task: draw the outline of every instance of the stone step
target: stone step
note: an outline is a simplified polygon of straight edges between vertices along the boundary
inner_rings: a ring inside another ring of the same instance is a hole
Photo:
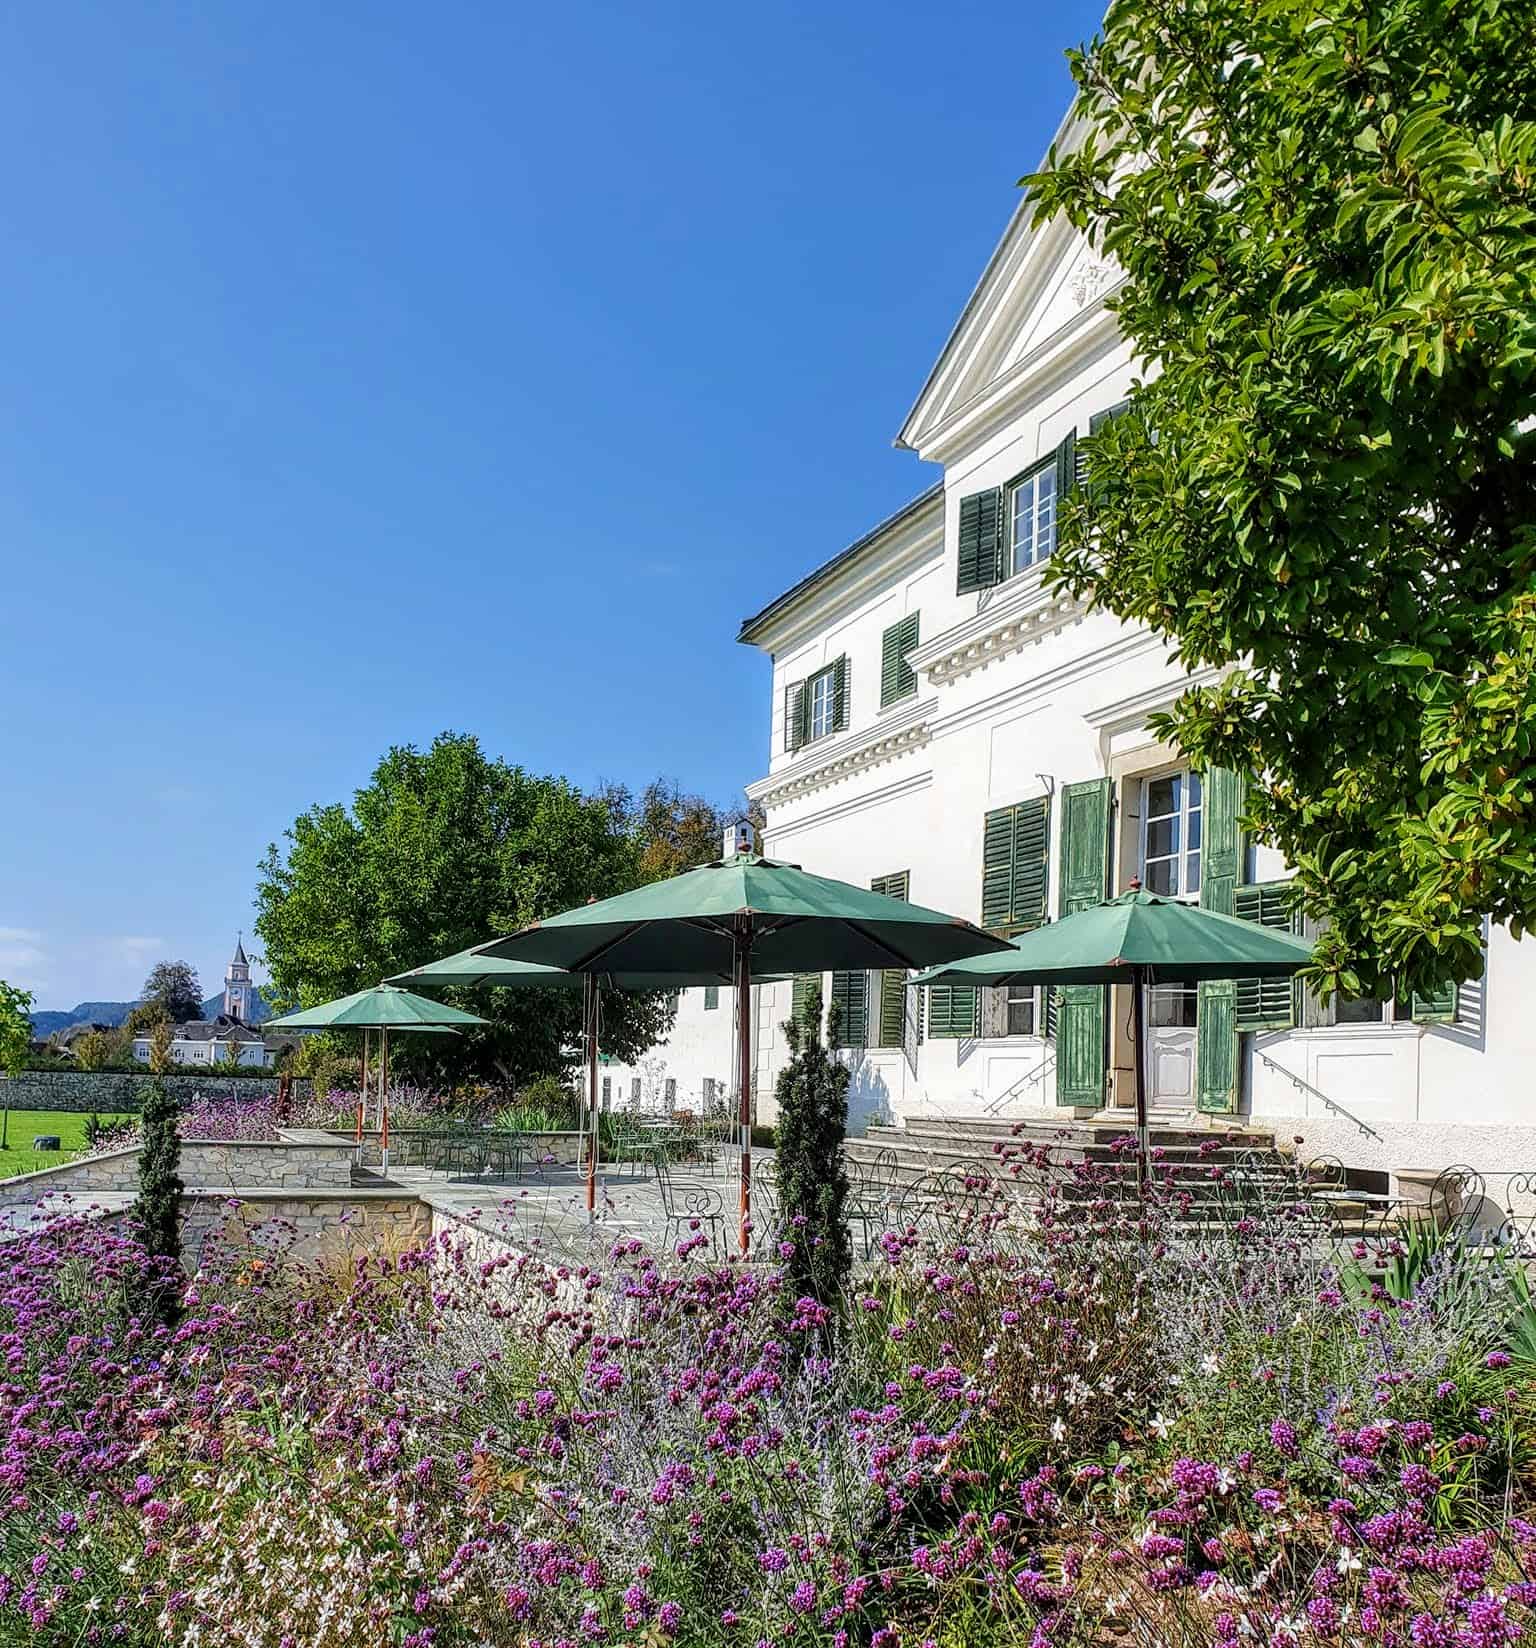
[[[1133,1121],[1114,1116],[1088,1122],[1039,1120],[1012,1122],[991,1118],[960,1118],[912,1117],[902,1126],[871,1125],[864,1136],[886,1142],[903,1138],[923,1139],[936,1137],[1012,1141],[1054,1145],[1067,1148],[1103,1145],[1107,1139],[1127,1135],[1135,1129]],[[1194,1149],[1215,1139],[1231,1138],[1234,1148],[1249,1150],[1275,1147],[1274,1133],[1256,1127],[1200,1128],[1153,1116],[1149,1126],[1149,1143]]]

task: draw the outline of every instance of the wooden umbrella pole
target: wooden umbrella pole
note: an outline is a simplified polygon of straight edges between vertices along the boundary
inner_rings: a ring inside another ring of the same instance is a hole
[[[734,937],[734,980],[736,997],[740,1143],[741,1148],[739,1201],[740,1221],[739,1240],[740,1252],[744,1255],[749,1251],[751,1226],[751,1092],[752,1058],[750,1015],[751,961],[752,935],[749,916],[738,917]]]
[[[387,1028],[381,1028],[380,1088],[381,1165],[383,1172],[387,1174],[389,1166],[388,1095],[388,1075],[389,1049]]]
[[[588,1072],[588,1125],[591,1133],[588,1141],[586,1171],[586,1207],[589,1221],[595,1220],[596,1164],[598,1137],[598,1008],[600,988],[597,975],[589,972],[584,975],[584,1006],[586,1026],[586,1045]]]
[[[369,1032],[366,1026],[363,1030],[363,1037],[356,1118],[355,1142],[359,1166],[361,1163],[361,1151],[365,1112],[368,1096],[368,1068]]]
[[[1137,1136],[1137,1176],[1138,1194],[1145,1198],[1148,1163],[1148,1129],[1146,1095],[1144,1040],[1144,968],[1132,968],[1132,1009]]]

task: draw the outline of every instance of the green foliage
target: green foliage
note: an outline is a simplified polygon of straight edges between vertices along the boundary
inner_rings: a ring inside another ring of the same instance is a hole
[[[630,837],[637,851],[637,877],[644,883],[658,881],[720,858],[727,824],[742,816],[750,817],[760,828],[761,812],[741,805],[724,810],[702,796],[685,793],[674,779],[658,778],[648,785],[636,800],[625,787],[610,787],[602,796],[619,827]]]
[[[180,1200],[184,1187],[178,1173],[180,1153],[180,1103],[160,1080],[150,1084],[140,1111],[142,1142],[139,1160],[139,1191],[132,1210],[132,1221],[137,1227],[146,1250],[159,1264],[149,1284],[147,1304],[157,1318],[172,1327],[180,1314],[179,1270],[181,1253],[179,1227]]]
[[[573,1091],[555,1075],[543,1075],[536,1078],[519,1090],[514,1103],[498,1110],[495,1118],[497,1127],[518,1131],[572,1131],[581,1128],[581,1105]]]
[[[584,796],[563,778],[536,775],[487,757],[473,737],[444,732],[425,753],[407,745],[391,748],[350,804],[315,806],[288,828],[285,849],[269,848],[257,890],[258,918],[275,1003],[311,1005],[374,984],[379,979],[508,932],[562,909],[628,889],[639,881],[637,846],[607,801]],[[450,1079],[480,1073],[513,1082],[560,1067],[581,1039],[581,991],[491,989],[445,995],[491,1021],[491,1027],[461,1036],[400,1037],[390,1051],[399,1074]],[[615,995],[605,1004],[604,1045],[622,1059],[636,1059],[671,1027],[672,1014],[658,995]]]
[[[24,1067],[30,1052],[32,1033],[30,1013],[34,1003],[33,994],[0,979],[0,1071],[9,1076],[18,1074]]]
[[[821,1005],[819,983],[806,1010],[804,1023],[792,1019],[783,1026],[793,1054],[777,1079],[777,1157],[781,1210],[794,1251],[786,1266],[795,1297],[808,1295],[830,1305],[841,1298],[851,1267],[852,1249],[845,1211],[848,1183],[843,1151],[847,1120],[848,1068],[833,1056],[820,1033]],[[828,1036],[836,1040],[837,1008],[835,1002],[829,1015]]]
[[[177,1023],[201,1020],[203,996],[196,972],[188,962],[163,960],[155,964],[142,986],[140,1003],[134,1014],[147,1009],[149,1014],[132,1028],[148,1028],[161,1018]]]
[[[1130,411],[1082,441],[1090,478],[1065,507],[1055,581],[1171,639],[1184,666],[1225,670],[1218,684],[1190,688],[1156,725],[1195,760],[1260,774],[1248,793],[1253,829],[1295,864],[1311,912],[1329,925],[1317,952],[1321,986],[1381,995],[1479,975],[1485,915],[1521,934],[1536,918],[1536,285],[1536,7],[1531,0],[1113,0],[1100,38],[1071,60],[1079,91],[1070,138],[1028,183],[1040,220],[1060,212],[1095,238],[1126,274],[1111,303],[1147,374]]]

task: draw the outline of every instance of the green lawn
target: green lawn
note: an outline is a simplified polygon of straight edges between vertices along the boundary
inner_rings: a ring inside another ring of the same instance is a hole
[[[0,1179],[60,1164],[85,1146],[85,1127],[88,1117],[85,1113],[11,1110],[6,1131],[8,1148],[0,1150]],[[61,1139],[61,1151],[38,1153],[31,1149],[33,1136],[56,1133]]]

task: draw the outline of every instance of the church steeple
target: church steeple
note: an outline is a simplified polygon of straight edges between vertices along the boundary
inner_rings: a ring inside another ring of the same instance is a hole
[[[243,948],[242,935],[237,935],[236,949],[226,969],[223,1011],[227,1017],[242,1022],[248,1022],[251,988],[249,963]]]

